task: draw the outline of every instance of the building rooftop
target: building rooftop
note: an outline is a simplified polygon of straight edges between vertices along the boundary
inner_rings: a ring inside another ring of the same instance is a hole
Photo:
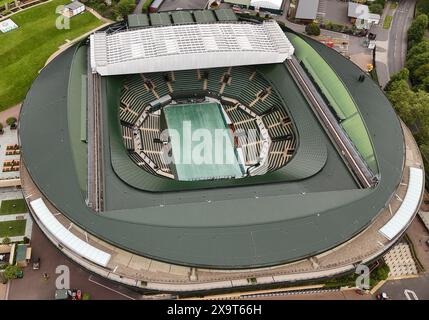
[[[84,6],[84,4],[78,1],[74,1],[70,3],[66,5],[65,4],[65,8],[71,10],[75,10],[83,6]]]
[[[295,16],[296,19],[311,20],[312,20],[316,19],[318,7],[319,5],[319,0],[299,0]]]

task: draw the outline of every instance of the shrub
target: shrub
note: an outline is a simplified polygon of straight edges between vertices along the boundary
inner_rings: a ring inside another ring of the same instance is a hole
[[[7,118],[6,122],[9,126],[13,126],[17,121],[18,120],[14,117],[11,117]]]
[[[382,5],[378,3],[374,3],[369,6],[369,10],[370,12],[375,14],[379,14],[381,15],[383,11],[383,7]]]
[[[10,244],[11,241],[9,237],[4,237],[2,241],[2,244]]]
[[[82,299],[83,300],[90,300],[91,297],[89,293],[85,292],[84,294],[83,292]]]
[[[142,13],[147,13],[149,8],[153,1],[154,0],[146,0],[143,5],[142,8]],[[145,0],[141,0],[143,1]]]
[[[308,35],[320,36],[320,29],[319,25],[313,22],[307,25],[306,24],[305,30]]]
[[[136,5],[134,0],[120,0],[120,1],[118,4],[118,10],[119,14],[123,17],[127,16],[127,15],[132,13],[135,8]]]
[[[21,271],[21,270],[18,266],[14,265],[10,265],[6,267],[4,271],[4,276],[7,280],[16,279],[17,277],[17,273]]]

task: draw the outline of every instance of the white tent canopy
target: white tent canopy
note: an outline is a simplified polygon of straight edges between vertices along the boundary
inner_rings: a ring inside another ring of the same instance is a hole
[[[423,169],[410,167],[409,173],[409,177],[408,188],[405,196],[399,208],[395,214],[379,231],[382,234],[388,239],[391,240],[395,238],[411,221],[412,218],[418,209],[420,201],[421,191],[423,187],[424,180]]]
[[[32,208],[34,213],[49,233],[57,239],[61,244],[74,252],[78,255],[96,264],[106,267],[111,257],[111,255],[99,249],[94,247],[76,236],[62,225],[50,211],[42,199],[39,198],[30,202]]]

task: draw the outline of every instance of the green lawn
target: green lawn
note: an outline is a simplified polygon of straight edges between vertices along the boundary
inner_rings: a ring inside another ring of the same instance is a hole
[[[2,200],[1,202],[0,211],[0,215],[6,215],[11,214],[24,213],[28,212],[28,208],[27,207],[24,199],[15,199],[11,200]]]
[[[390,28],[393,17],[388,15],[385,18],[385,19],[383,23],[383,27],[384,29],[388,29]]]
[[[16,104],[22,100],[39,71],[44,65],[49,56],[59,49],[57,48],[65,43],[66,38],[71,40],[81,35],[102,24],[102,22],[88,12],[72,18],[70,21],[70,29],[56,29],[56,19],[60,16],[55,13],[58,5],[69,3],[69,0],[53,0],[53,1],[22,12],[12,16],[13,21],[20,27],[8,33],[0,35],[0,111]]]
[[[8,221],[0,222],[0,238],[7,237],[21,236],[25,234],[26,220],[15,220],[11,221]]]
[[[0,7],[1,7],[6,3],[10,3],[14,1],[12,0],[0,0]]]
[[[392,9],[392,10],[397,8],[398,4],[398,2],[395,2],[395,1],[390,4],[390,9]]]

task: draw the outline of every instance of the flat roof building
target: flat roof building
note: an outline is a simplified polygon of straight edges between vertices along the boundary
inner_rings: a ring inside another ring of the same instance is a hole
[[[296,19],[305,20],[315,20],[317,16],[318,8],[319,4],[319,0],[299,0],[296,11],[295,17]]]

